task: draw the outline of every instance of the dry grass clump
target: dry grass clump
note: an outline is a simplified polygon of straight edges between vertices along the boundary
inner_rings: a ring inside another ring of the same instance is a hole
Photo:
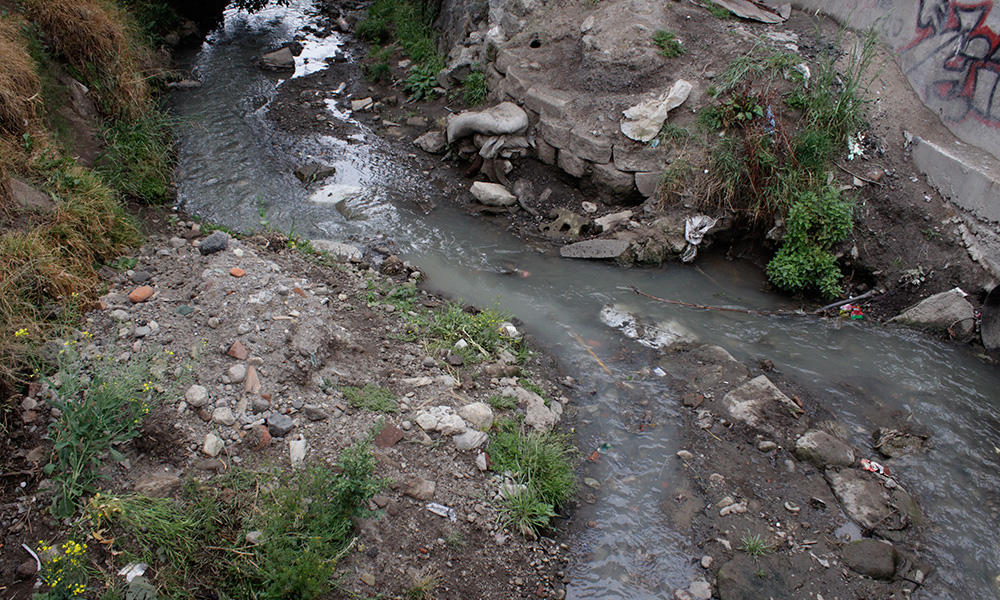
[[[0,131],[6,135],[21,136],[27,129],[29,124],[34,117],[39,96],[40,86],[38,78],[35,72],[33,60],[28,52],[18,23],[10,19],[1,19],[0,24],[0,63],[3,67],[0,71]]]
[[[75,319],[93,299],[98,286],[94,265],[110,262],[139,241],[139,232],[134,222],[125,213],[115,193],[107,187],[91,172],[75,166],[59,165],[51,170],[45,188],[59,199],[58,207],[45,225],[26,231],[9,231],[0,236],[0,329],[0,381],[14,381],[38,345],[61,327],[75,325]]]
[[[137,76],[143,62],[140,47],[128,16],[112,3],[99,0],[20,0],[30,17],[48,36],[54,50],[76,69],[98,99],[98,104],[106,114],[117,117],[137,118],[148,104],[150,89],[145,79]]]

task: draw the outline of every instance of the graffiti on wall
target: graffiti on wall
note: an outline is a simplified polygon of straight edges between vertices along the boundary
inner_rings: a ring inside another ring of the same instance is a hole
[[[907,74],[919,79],[919,72],[929,73],[924,90],[925,101],[940,108],[942,117],[955,122],[962,122],[972,119],[1000,130],[1000,10],[994,11],[994,0],[920,0],[914,37],[901,51],[909,55]]]

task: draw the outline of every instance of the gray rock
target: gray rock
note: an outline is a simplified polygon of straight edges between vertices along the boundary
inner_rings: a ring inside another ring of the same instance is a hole
[[[227,406],[223,406],[215,408],[212,414],[212,421],[215,423],[227,426],[235,425],[236,419],[231,409]]]
[[[49,195],[18,179],[10,177],[7,181],[11,198],[16,206],[34,212],[50,212],[56,209],[56,204]]]
[[[205,454],[213,458],[219,455],[225,446],[225,442],[220,437],[213,433],[207,433],[204,439],[202,450]]]
[[[336,167],[314,163],[309,164],[300,166],[294,170],[294,174],[299,181],[305,184],[309,184],[331,176],[336,173]]]
[[[504,388],[502,395],[516,397],[519,405],[525,405],[525,415],[524,424],[538,431],[549,431],[559,422],[562,412],[562,405],[555,401],[546,407],[544,399],[535,393],[520,387]]]
[[[229,234],[220,230],[216,230],[203,240],[199,244],[198,248],[201,255],[209,255],[227,249],[230,238]]]
[[[446,134],[441,131],[434,130],[427,132],[414,140],[414,144],[426,152],[432,154],[444,154],[447,148],[447,141]]]
[[[952,331],[957,338],[964,340],[969,340],[974,332],[975,320],[975,314],[973,306],[965,297],[965,293],[958,288],[953,289],[929,297],[895,317],[889,322],[896,322],[916,327],[944,331]]]
[[[286,415],[274,412],[267,419],[268,432],[275,437],[284,437],[294,429],[294,423],[292,419]]]
[[[560,149],[557,154],[556,165],[565,172],[570,175],[577,178],[582,178],[587,172],[588,163],[567,149]]]
[[[165,498],[173,496],[176,491],[182,486],[183,480],[175,474],[171,473],[154,473],[138,480],[134,485],[134,491],[139,494],[153,498]]]
[[[437,424],[437,430],[443,435],[456,435],[465,432],[467,429],[465,422],[458,414],[450,414],[441,418]]]
[[[254,413],[262,413],[270,409],[270,403],[266,400],[258,396],[253,398],[251,406]]]
[[[204,387],[199,385],[191,385],[185,393],[185,399],[188,405],[198,408],[207,405],[209,400],[208,390]]]
[[[231,366],[228,370],[227,375],[230,381],[230,383],[235,384],[243,383],[247,376],[248,368],[246,364],[238,363]]]
[[[493,183],[483,182],[478,181],[473,183],[470,190],[473,196],[481,203],[487,206],[502,207],[508,207],[517,203],[517,198],[502,185]]]
[[[610,164],[595,164],[591,165],[591,181],[598,186],[602,187],[613,196],[614,200],[622,204],[636,193],[635,178],[632,173],[619,170],[614,165]]]
[[[789,414],[801,412],[800,408],[784,394],[764,375],[760,375],[725,395],[723,399],[723,405],[732,418],[754,428],[771,433],[775,431],[775,426],[767,421],[776,414]]]
[[[295,70],[295,62],[293,52],[287,47],[263,55],[259,62],[260,67],[269,70],[279,71],[286,70]]]
[[[777,444],[770,440],[761,440],[757,446],[758,450],[765,453],[773,451],[777,448]]]
[[[124,310],[120,309],[115,309],[117,310],[112,311],[111,316],[113,320],[120,321],[127,321],[131,318],[128,312]]]
[[[567,258],[600,259],[613,259],[622,256],[629,247],[629,242],[622,240],[600,239],[587,240],[564,246],[560,248],[560,256]]]
[[[407,483],[404,492],[407,496],[423,501],[431,500],[434,496],[436,488],[436,482],[428,480],[421,477],[416,477]]]
[[[321,251],[327,252],[335,257],[353,262],[360,262],[363,258],[362,251],[356,246],[346,243],[328,240],[311,240],[311,244],[313,248]]]
[[[263,532],[255,530],[254,531],[250,531],[245,534],[245,540],[249,543],[253,545],[257,545],[260,543]]]
[[[837,469],[828,468],[824,475],[845,513],[864,530],[875,529],[879,535],[885,537],[900,538],[899,533],[911,524],[919,525],[922,521],[920,510],[909,494],[897,484],[891,489],[887,489],[874,475],[858,469]]]
[[[458,409],[458,415],[460,416],[477,430],[484,431],[488,430],[492,426],[494,419],[493,409],[488,404],[481,402],[477,402],[469,404]]]
[[[525,106],[535,112],[557,120],[565,120],[567,116],[567,110],[573,99],[569,94],[562,92],[536,86],[532,86],[526,91],[523,100]]]
[[[452,438],[457,449],[461,451],[466,451],[480,447],[490,438],[486,432],[469,429],[457,435]]]
[[[663,172],[635,172],[634,179],[636,188],[643,197],[649,198],[655,195],[663,176]]]
[[[849,466],[854,463],[855,457],[853,449],[845,443],[824,431],[816,430],[810,430],[797,439],[794,454],[799,460],[806,461],[821,469],[827,465],[840,466]]]
[[[293,468],[301,467],[304,463],[307,451],[307,443],[305,439],[289,440],[289,455],[291,464]]]
[[[653,147],[648,144],[627,140],[616,144],[613,148],[613,163],[618,170],[629,172],[653,172],[662,176],[667,155],[661,147]]]
[[[320,407],[312,404],[306,404],[303,408],[303,414],[311,421],[320,421],[328,419],[329,417],[328,413]]]
[[[612,145],[608,138],[596,136],[583,126],[578,126],[571,129],[568,138],[567,149],[580,158],[596,164],[606,164],[610,162],[612,157]]]
[[[889,580],[893,579],[900,559],[899,554],[892,544],[871,539],[863,539],[849,543],[842,548],[842,556],[844,564],[856,572],[874,579]]]
[[[137,284],[146,282],[150,280],[152,276],[150,273],[144,270],[135,270],[131,276],[132,281]]]
[[[147,326],[140,326],[135,329],[134,336],[137,338],[143,338],[151,334],[151,329]]]
[[[689,586],[688,591],[691,597],[697,600],[711,600],[712,596],[712,586],[707,582],[703,580],[696,580]]]

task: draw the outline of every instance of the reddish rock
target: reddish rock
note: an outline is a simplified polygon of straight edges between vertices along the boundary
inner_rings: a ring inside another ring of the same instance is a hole
[[[230,356],[239,360],[246,360],[249,354],[248,350],[247,350],[239,340],[235,340],[232,344],[227,353]]]
[[[250,430],[246,433],[245,443],[254,451],[260,451],[268,447],[271,443],[272,437],[266,426],[261,425]]]
[[[139,303],[144,302],[150,299],[154,292],[150,286],[139,286],[130,293],[127,297],[134,303]]]
[[[293,292],[302,297],[306,299],[307,295],[302,289],[298,287],[294,287],[292,290]]]
[[[391,447],[404,437],[402,430],[393,425],[390,424],[385,426],[379,434],[375,438],[374,442],[377,447],[384,448]]]
[[[21,416],[22,422],[26,424],[31,423],[35,421],[39,418],[39,413],[33,410],[29,410],[23,412]]]
[[[242,277],[247,273],[242,269],[238,267],[235,267],[230,270],[230,275],[237,278]]]

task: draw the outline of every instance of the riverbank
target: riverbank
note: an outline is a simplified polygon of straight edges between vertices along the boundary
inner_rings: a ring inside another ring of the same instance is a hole
[[[404,436],[384,449],[375,438],[376,478],[388,473],[397,483],[361,505],[382,515],[362,522],[335,594],[437,595],[446,598],[488,594],[558,597],[573,580],[565,558],[569,540],[556,536],[523,546],[513,527],[504,532],[494,525],[502,505],[493,490],[516,491],[481,469],[479,452],[458,449],[456,435],[483,439],[474,432],[449,429],[458,425],[444,409],[420,418],[420,410],[443,404],[454,408],[484,399],[496,415],[520,415],[503,392],[509,386],[524,415],[549,420],[559,405],[570,415],[581,407],[590,421],[594,405],[578,402],[595,388],[555,373],[549,358],[523,363],[528,375],[514,373],[505,357],[482,366],[470,360],[486,342],[449,340],[436,349],[412,339],[410,311],[425,319],[424,304],[441,302],[412,292],[409,269],[392,259],[391,243],[374,248],[329,245],[344,262],[299,261],[283,235],[247,239],[207,256],[193,249],[208,237],[186,216],[173,223],[161,217],[149,246],[118,273],[106,272],[115,290],[85,330],[67,340],[104,349],[123,344],[114,357],[138,358],[144,350],[164,348],[167,378],[184,384],[155,391],[173,411],[154,416],[135,441],[113,446],[127,457],[128,469],[110,468],[116,496],[135,488],[144,474],[165,469],[167,490],[192,474],[214,500],[246,507],[247,497],[275,491],[264,471],[268,465],[291,466],[293,456],[340,466],[341,452],[377,428]],[[724,598],[753,589],[754,580],[817,591],[883,597],[921,581],[928,569],[913,552],[915,514],[897,493],[881,498],[899,482],[861,471],[861,457],[876,457],[871,446],[845,447],[846,432],[814,402],[762,362],[747,368],[717,348],[682,345],[669,348],[659,367],[686,408],[678,416],[656,403],[643,415],[644,398],[621,415],[638,440],[673,416],[687,419],[682,450],[662,456],[663,511],[679,530],[694,529],[684,548],[696,575],[679,588],[697,597],[710,585]],[[284,84],[271,119],[308,132],[328,105],[322,97],[352,72],[332,70]],[[635,481],[606,473],[611,454],[601,445],[581,449],[583,492],[567,526],[579,538],[616,527],[615,521],[582,516],[601,490],[629,488]],[[858,546],[842,546],[844,530],[836,491],[857,483],[866,504],[842,507],[870,533],[895,540],[897,546],[863,544],[863,559],[848,557]],[[466,192],[459,164],[441,170],[436,158],[413,156],[454,198]],[[385,118],[371,121],[392,136],[415,134],[434,120],[425,115]],[[554,179],[540,167],[520,165],[526,170],[538,168],[538,178],[575,208],[584,201],[571,180]],[[816,439],[820,429],[833,437],[827,457],[792,457],[801,439]],[[871,576],[897,578],[892,584],[851,575],[842,583],[838,565],[891,564]],[[233,532],[231,551],[256,552],[253,540],[274,533],[261,526]],[[542,221],[522,214],[520,233],[532,247],[549,245],[531,230]],[[155,294],[138,304],[122,297],[146,283]],[[367,382],[389,391],[400,412],[393,412],[385,394],[361,394]],[[361,264],[374,257],[372,265],[401,271],[389,280]],[[339,328],[309,323],[311,314],[331,315]],[[460,417],[466,428],[485,413],[478,409]],[[34,418],[59,418],[44,401]],[[249,484],[234,479],[248,465],[255,474]],[[166,570],[155,564],[147,579],[159,583]],[[593,558],[609,549],[581,549],[577,557]],[[167,492],[185,501],[192,499],[187,488]],[[757,378],[764,375],[776,381],[780,395]],[[495,442],[505,430],[493,427],[485,444]],[[464,312],[497,325],[490,313]],[[624,391],[634,384],[631,375],[616,382]],[[360,82],[351,95],[374,93]],[[227,567],[227,560],[207,560],[211,568]],[[334,366],[324,379],[317,361]],[[198,379],[189,381],[183,369],[190,364]],[[753,575],[734,585],[733,572]],[[631,344],[624,340],[617,352],[630,353]],[[890,518],[865,522],[873,512]],[[121,531],[118,542],[129,544],[129,533]],[[369,400],[383,413],[367,411]],[[434,497],[424,497],[433,481]],[[661,378],[650,370],[641,377]]]

